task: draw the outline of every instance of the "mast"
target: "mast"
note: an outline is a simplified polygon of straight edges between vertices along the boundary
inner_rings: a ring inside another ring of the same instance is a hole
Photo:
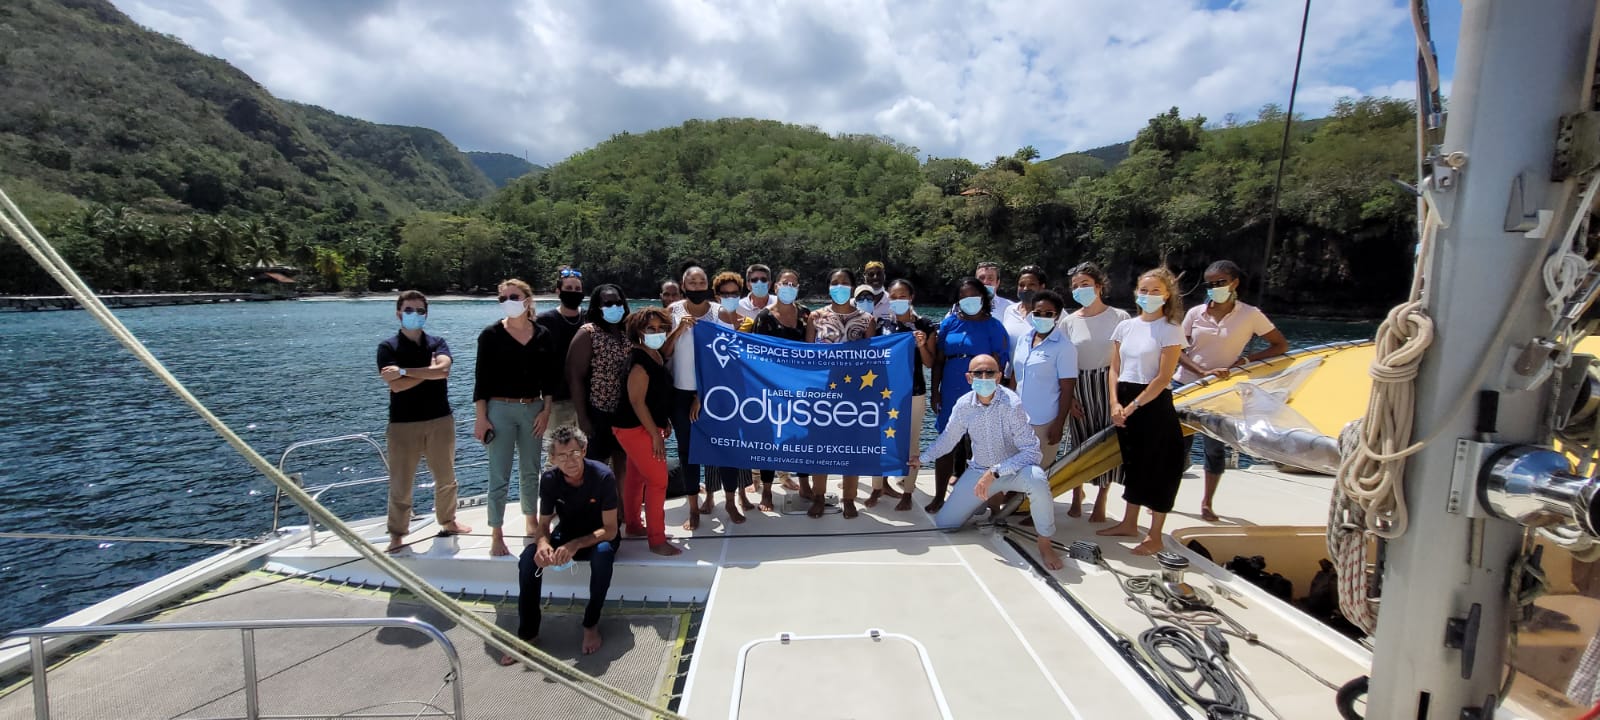
[[[1424,294],[1436,331],[1416,382],[1414,440],[1435,439],[1408,460],[1403,494],[1410,512],[1407,530],[1388,544],[1366,717],[1447,720],[1492,717],[1501,692],[1509,615],[1508,576],[1521,548],[1523,526],[1494,516],[1507,514],[1476,485],[1491,457],[1471,453],[1458,462],[1458,446],[1490,452],[1505,445],[1539,446],[1548,442],[1549,383],[1518,360],[1539,359],[1541,352],[1524,352],[1535,339],[1548,337],[1552,319],[1545,309],[1547,293],[1536,271],[1572,221],[1578,196],[1575,183],[1552,179],[1558,126],[1564,116],[1584,110],[1596,0],[1464,0],[1450,123],[1425,186],[1440,225],[1430,252],[1418,262],[1427,279]],[[1548,211],[1548,222],[1526,222],[1541,211]]]

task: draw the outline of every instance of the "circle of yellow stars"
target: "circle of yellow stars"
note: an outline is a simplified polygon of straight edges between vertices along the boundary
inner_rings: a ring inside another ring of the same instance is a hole
[[[874,386],[875,382],[880,376],[871,370],[857,377],[847,374],[841,379],[847,386],[859,380],[858,390],[864,390]],[[893,396],[893,391],[885,387],[879,394],[882,399],[891,400]],[[896,429],[891,426],[884,430],[885,438],[896,438]],[[898,419],[900,412],[896,409],[891,409],[887,414],[890,420]],[[838,388],[838,382],[830,382],[828,386],[830,390]]]

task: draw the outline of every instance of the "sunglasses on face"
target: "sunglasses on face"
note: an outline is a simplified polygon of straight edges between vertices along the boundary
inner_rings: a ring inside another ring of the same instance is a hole
[[[1037,317],[1044,318],[1055,318],[1059,314],[1055,311],[1043,310],[1036,310],[1032,313]]]
[[[517,293],[512,293],[498,296],[498,302],[515,301],[520,301],[524,299],[522,295]]]
[[[995,377],[1000,374],[997,370],[982,369],[980,370],[971,370],[967,373],[978,378],[984,378]]]
[[[626,304],[620,300],[605,300],[601,302],[601,308],[610,307],[624,306]]]
[[[583,276],[582,272],[576,269],[566,268],[559,271],[559,278],[565,278],[572,277],[581,279]]]
[[[584,458],[586,454],[586,449],[576,449],[563,452],[553,452],[552,455],[554,461],[571,460],[580,460]]]
[[[747,279],[750,283],[769,282],[769,278],[762,276],[754,276]]]
[[[1207,288],[1217,288],[1227,286],[1233,281],[1229,280],[1208,281],[1203,283],[1203,286]]]
[[[426,315],[428,311],[426,308],[421,308],[407,307],[403,309],[403,313],[409,315]]]

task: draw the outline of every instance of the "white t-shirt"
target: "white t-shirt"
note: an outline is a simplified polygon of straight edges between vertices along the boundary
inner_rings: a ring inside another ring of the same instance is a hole
[[[1107,307],[1104,311],[1092,317],[1083,317],[1077,312],[1066,315],[1061,324],[1077,351],[1078,370],[1083,371],[1109,367],[1112,348],[1112,335],[1118,325],[1130,317],[1129,313],[1119,308]]]
[[[770,308],[777,304],[776,291],[770,293],[765,297],[766,304],[757,308],[753,301],[755,297],[751,294],[747,294],[739,300],[737,312],[741,317],[753,319],[764,309]]]
[[[1206,313],[1209,304],[1198,305],[1187,312],[1181,330],[1191,345],[1188,353],[1190,359],[1202,368],[1210,368],[1231,366],[1254,337],[1267,335],[1275,330],[1275,326],[1258,308],[1236,300],[1233,309],[1219,321]],[[1180,364],[1175,376],[1176,381],[1187,384],[1202,377]]]
[[[1033,330],[1028,313],[1021,312],[1021,303],[1014,303],[996,316],[1001,318],[1002,322],[1012,346],[1015,347],[1021,339],[1031,337]]]
[[[693,332],[691,328],[678,336],[674,343],[672,355],[669,362],[676,389],[691,391],[696,390],[693,338]],[[673,303],[668,309],[673,321],[672,328],[676,329],[681,323],[683,318],[690,316],[687,300],[680,300]],[[725,327],[732,327],[719,320],[716,303],[710,303],[706,314],[695,318],[697,322],[710,322]]]
[[[1141,318],[1132,318],[1118,323],[1111,337],[1112,341],[1120,344],[1120,366],[1119,381],[1139,384],[1166,383],[1167,379],[1158,377],[1161,355],[1164,348],[1176,346],[1182,348],[1187,346],[1181,327],[1162,318],[1152,321],[1147,321]]]

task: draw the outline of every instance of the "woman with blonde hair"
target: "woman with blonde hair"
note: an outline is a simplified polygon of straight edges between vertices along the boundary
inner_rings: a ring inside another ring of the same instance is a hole
[[[548,424],[557,381],[561,376],[565,355],[557,351],[552,333],[534,322],[535,306],[530,285],[519,279],[509,279],[498,285],[498,299],[504,316],[479,333],[473,399],[476,410],[473,436],[486,446],[488,458],[488,519],[492,535],[490,555],[509,556],[502,529],[513,455],[519,456],[519,499],[526,525],[526,535],[535,536],[539,479],[542,469],[541,439]]]
[[[1184,313],[1177,287],[1177,278],[1163,266],[1145,273],[1138,279],[1136,299],[1140,315],[1119,323],[1112,335],[1112,350],[1107,381],[1111,402],[1111,422],[1116,426],[1123,459],[1126,509],[1122,522],[1098,532],[1108,536],[1137,536],[1140,508],[1149,507],[1153,513],[1152,526],[1132,552],[1137,555],[1150,555],[1162,550],[1164,521],[1171,510],[1186,464],[1185,444],[1169,385],[1185,343],[1181,325]]]

